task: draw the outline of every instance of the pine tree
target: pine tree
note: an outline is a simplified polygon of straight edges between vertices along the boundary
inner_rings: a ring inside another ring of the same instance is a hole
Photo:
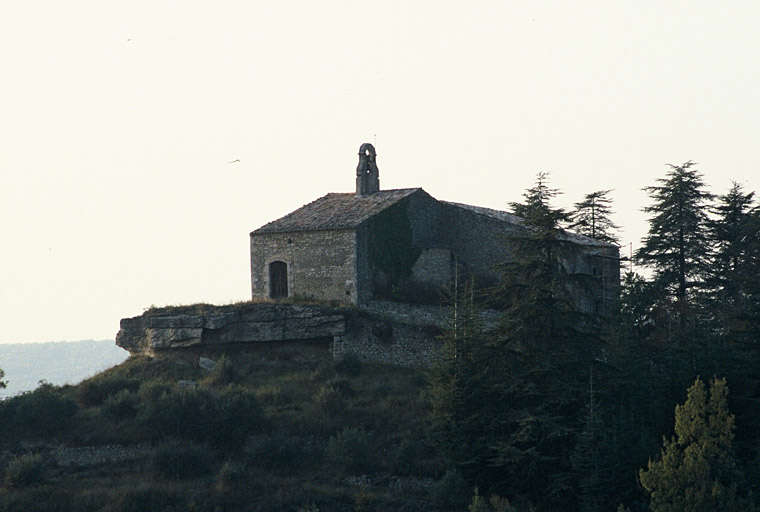
[[[571,216],[572,223],[570,228],[578,233],[600,241],[615,244],[619,243],[618,239],[614,232],[619,227],[611,220],[612,210],[611,206],[612,200],[608,197],[611,190],[601,190],[587,194],[581,202],[575,203],[574,207],[574,211]]]
[[[522,234],[509,239],[510,259],[498,266],[502,278],[492,291],[491,300],[503,310],[497,327],[485,330],[472,312],[472,291],[465,300],[455,301],[455,321],[446,337],[443,355],[430,373],[432,410],[430,436],[447,460],[456,466],[470,482],[487,492],[572,510],[576,499],[575,483],[577,475],[572,466],[571,459],[582,418],[587,372],[600,352],[598,338],[591,331],[591,315],[579,312],[573,291],[591,276],[575,272],[571,265],[577,255],[577,246],[568,239],[562,228],[568,221],[567,213],[551,206],[550,201],[558,192],[548,187],[547,174],[539,174],[536,185],[524,193],[524,203],[513,203],[512,211],[522,217]]]
[[[713,379],[710,383],[709,397],[703,382],[698,378],[688,391],[686,403],[675,408],[675,438],[665,440],[659,461],[650,461],[647,468],[639,471],[640,482],[650,495],[650,507],[653,512],[712,512],[717,511],[734,512],[755,510],[751,498],[739,497],[737,487],[741,476],[737,468],[733,448],[735,422],[734,415],[729,413],[727,404],[728,390],[725,379]]]
[[[735,338],[747,329],[746,321],[750,319],[757,307],[760,289],[760,221],[760,214],[754,206],[754,192],[745,193],[741,185],[735,182],[727,194],[719,196],[714,210],[716,217],[710,224],[711,236],[715,249],[711,259],[710,272],[707,282],[710,286],[711,311],[716,317],[720,334],[725,337]]]
[[[593,369],[589,377],[588,397],[584,407],[583,428],[579,435],[571,460],[577,479],[577,488],[581,509],[585,512],[608,511],[615,500],[614,492],[615,484],[613,480],[615,466],[612,459],[613,451],[603,419],[603,413],[594,388]]]
[[[481,473],[492,455],[486,433],[492,407],[493,395],[489,380],[489,365],[488,346],[474,302],[474,284],[470,281],[461,286],[457,283],[452,294],[452,306],[448,330],[445,336],[442,351],[429,373],[431,412],[429,420],[429,436],[433,444],[448,462],[468,477],[471,481],[476,482],[481,478]]]
[[[577,247],[567,239],[562,228],[570,220],[566,211],[552,207],[550,201],[558,192],[548,186],[546,174],[539,174],[536,185],[524,194],[525,203],[512,203],[512,211],[523,218],[524,235],[509,239],[513,249],[510,260],[500,265],[501,280],[494,291],[498,304],[505,308],[498,327],[490,341],[493,347],[491,364],[497,400],[494,404],[493,445],[496,454],[490,462],[493,478],[502,484],[494,490],[512,496],[521,495],[567,507],[575,495],[570,457],[575,443],[575,432],[583,402],[586,369],[590,367],[600,342],[591,332],[590,316],[579,311],[573,293],[594,277],[575,272],[570,265],[576,256]]]
[[[654,201],[653,205],[644,208],[645,212],[650,214],[648,235],[642,240],[643,244],[636,252],[636,259],[643,265],[654,269],[654,281],[674,296],[679,304],[679,319],[682,326],[685,322],[684,315],[687,311],[690,292],[701,284],[707,270],[710,251],[706,205],[714,196],[705,191],[701,173],[694,168],[695,162],[689,161],[679,166],[668,164],[670,168],[665,178],[658,179],[659,185],[644,188]]]

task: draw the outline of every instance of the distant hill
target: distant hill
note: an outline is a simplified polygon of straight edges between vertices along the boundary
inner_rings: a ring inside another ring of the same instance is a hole
[[[5,379],[8,383],[8,388],[0,391],[0,399],[37,388],[39,381],[44,380],[54,385],[75,384],[106,369],[123,362],[130,355],[126,351],[116,346],[113,340],[97,341],[93,339],[73,342],[60,342],[17,344],[0,344],[0,367],[5,373]]]

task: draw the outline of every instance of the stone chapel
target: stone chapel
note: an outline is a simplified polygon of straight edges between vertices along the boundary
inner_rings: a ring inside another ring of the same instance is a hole
[[[478,284],[485,286],[496,281],[495,265],[509,258],[509,239],[525,231],[521,219],[507,212],[435,199],[420,188],[385,190],[380,188],[376,151],[372,144],[366,143],[360,147],[355,193],[330,193],[250,233],[251,279],[252,297],[277,299],[300,297],[361,306],[373,301],[394,301],[430,303],[440,296],[440,289],[453,281],[455,274],[472,276]],[[619,250],[617,246],[568,232],[567,237],[581,249],[573,263],[574,271],[599,276],[601,285],[593,294],[580,298],[582,309],[591,312],[604,312],[609,301],[616,297],[619,283]]]

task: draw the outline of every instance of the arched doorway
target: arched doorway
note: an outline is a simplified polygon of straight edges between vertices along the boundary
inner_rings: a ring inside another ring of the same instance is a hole
[[[286,298],[288,295],[288,285],[287,264],[282,261],[274,261],[269,264],[269,276],[270,298],[275,299]]]

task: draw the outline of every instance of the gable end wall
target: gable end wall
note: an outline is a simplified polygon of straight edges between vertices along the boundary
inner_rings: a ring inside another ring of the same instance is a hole
[[[356,233],[351,230],[334,230],[330,231],[252,234],[250,238],[251,254],[252,298],[257,299],[269,298],[269,264],[273,261],[284,261],[288,268],[288,295],[353,304],[357,302],[357,290]]]

